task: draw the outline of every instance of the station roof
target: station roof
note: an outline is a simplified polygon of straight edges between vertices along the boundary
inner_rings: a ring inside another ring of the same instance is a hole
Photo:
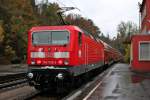
[[[150,36],[150,34],[142,34],[138,33],[136,34],[135,34],[126,38],[125,39],[123,42],[123,44],[131,44],[132,38],[137,37],[141,38],[139,37],[144,36]]]

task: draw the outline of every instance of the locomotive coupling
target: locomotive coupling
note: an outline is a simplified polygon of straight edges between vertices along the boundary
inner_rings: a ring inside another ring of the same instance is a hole
[[[58,73],[56,76],[57,79],[63,80],[64,78],[64,74],[62,73]]]
[[[28,78],[31,79],[33,78],[33,72],[32,74],[31,72],[27,74]]]

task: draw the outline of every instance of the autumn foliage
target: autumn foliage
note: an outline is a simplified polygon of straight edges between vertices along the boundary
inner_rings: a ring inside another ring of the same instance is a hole
[[[59,5],[56,3],[52,3],[48,2],[48,0],[46,2],[42,2],[37,5],[34,0],[0,0],[0,59],[3,58],[8,59],[6,60],[10,61],[15,58],[22,59],[20,60],[25,61],[26,59],[27,39],[27,33],[29,29],[33,26],[50,25],[61,25],[59,16],[57,14],[58,9],[61,9]],[[133,28],[133,31],[131,25],[130,25],[123,23],[121,23],[118,27],[118,33],[117,37],[113,38],[110,38],[108,34],[107,36],[106,34],[101,32],[99,28],[96,26],[92,20],[81,16],[82,15],[73,14],[65,15],[64,13],[63,17],[66,22],[71,25],[75,25],[80,27],[85,30],[94,35],[94,36],[99,38],[116,48],[120,50],[121,52],[125,54],[125,51],[130,51],[124,49],[126,48],[122,45],[123,39],[127,33],[128,32],[124,30],[128,30],[125,26],[130,26],[128,27],[132,32],[129,33],[131,33],[135,32]]]
[[[0,57],[5,57],[6,59],[10,61],[15,58],[18,58],[25,61],[26,57],[27,39],[27,32],[32,26],[49,25],[61,25],[59,17],[56,12],[57,12],[58,9],[60,9],[59,5],[56,3],[51,3],[47,2],[43,3],[38,3],[40,4],[36,5],[34,0],[0,0]],[[79,26],[88,31],[96,35],[100,33],[99,28],[93,24],[92,20],[91,20],[84,18],[79,15],[63,15],[64,19],[71,24]]]

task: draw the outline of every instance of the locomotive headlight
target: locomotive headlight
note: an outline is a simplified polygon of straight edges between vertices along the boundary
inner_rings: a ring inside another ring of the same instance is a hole
[[[64,77],[63,73],[58,73],[56,77],[61,80],[65,79],[64,78]]]
[[[54,58],[69,58],[69,52],[55,52],[54,54]]]
[[[29,79],[32,79],[33,77],[33,73],[28,73],[27,75]]]
[[[68,61],[64,61],[64,64],[67,65],[70,63]]]
[[[31,64],[34,65],[36,63],[33,61],[31,61]]]
[[[43,52],[31,52],[31,58],[45,58],[45,53]]]

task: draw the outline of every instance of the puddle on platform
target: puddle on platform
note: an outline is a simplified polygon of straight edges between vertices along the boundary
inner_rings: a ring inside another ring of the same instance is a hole
[[[133,73],[131,76],[132,83],[140,83],[146,80],[150,80],[150,73],[145,74],[143,73],[144,74],[140,73]]]

